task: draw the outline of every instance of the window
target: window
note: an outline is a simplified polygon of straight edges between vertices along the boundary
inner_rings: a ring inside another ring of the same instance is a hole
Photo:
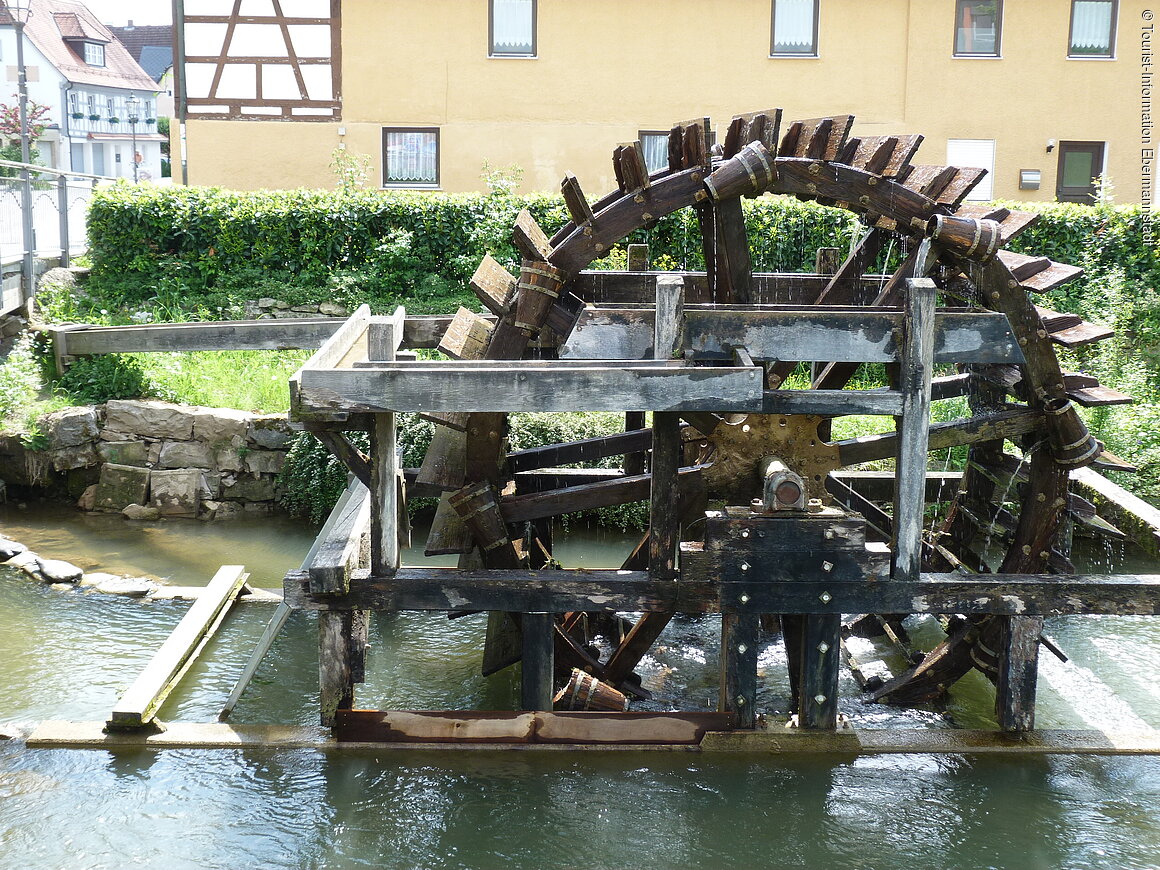
[[[91,66],[101,67],[105,67],[105,48],[103,44],[86,42],[84,45],[84,57],[85,63]]]
[[[1002,0],[956,0],[955,56],[999,56],[1001,40]]]
[[[490,56],[497,57],[536,57],[536,0],[490,0],[489,8]]]
[[[668,168],[669,164],[668,149],[669,133],[656,131],[639,131],[638,136],[641,145],[647,170],[650,174]]]
[[[1068,55],[1072,57],[1112,57],[1114,53],[1117,12],[1117,0],[1073,0],[1071,10],[1071,23]]]
[[[771,56],[817,56],[818,9],[818,0],[772,0]]]
[[[439,183],[439,128],[383,128],[383,186],[418,187],[437,187]]]
[[[1059,201],[1093,204],[1096,200],[1097,185],[1094,180],[1103,174],[1105,142],[1060,142],[1057,176],[1056,197]]]
[[[968,194],[965,198],[966,201],[990,201],[993,197],[993,181],[995,150],[995,140],[949,139],[947,145],[947,165],[959,167],[976,167],[985,169],[987,173]]]
[[[80,111],[79,106],[79,95],[75,92],[70,92],[68,96],[69,112],[73,115],[79,114]]]

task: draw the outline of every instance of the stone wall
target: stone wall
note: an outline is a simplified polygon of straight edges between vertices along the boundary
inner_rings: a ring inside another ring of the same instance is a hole
[[[284,415],[258,415],[235,410],[193,407],[144,400],[111,400],[104,406],[67,408],[43,418],[40,425],[46,441],[45,450],[17,450],[12,443],[0,444],[0,478],[30,486],[64,485],[73,492],[83,488],[78,503],[83,509],[121,512],[132,518],[193,517],[208,520],[273,511],[276,497],[276,476],[283,466],[292,435]]]
[[[329,301],[292,305],[290,302],[269,297],[264,297],[254,301],[246,301],[243,305],[243,316],[247,319],[348,317],[350,312],[346,307]]]

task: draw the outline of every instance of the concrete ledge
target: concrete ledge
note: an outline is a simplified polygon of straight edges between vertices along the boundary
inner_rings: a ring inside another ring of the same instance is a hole
[[[68,748],[233,749],[238,748],[348,750],[366,748],[413,751],[605,751],[748,752],[774,754],[828,754],[850,756],[881,754],[998,754],[1031,756],[1053,754],[1125,755],[1160,755],[1160,731],[1111,733],[1083,730],[1043,730],[1020,737],[989,731],[945,729],[865,730],[851,729],[834,732],[814,732],[779,729],[751,732],[709,732],[699,746],[675,745],[603,745],[404,743],[337,743],[326,728],[305,726],[235,725],[212,723],[169,723],[163,733],[105,732],[103,722],[45,721],[27,738],[26,745],[35,748]]]

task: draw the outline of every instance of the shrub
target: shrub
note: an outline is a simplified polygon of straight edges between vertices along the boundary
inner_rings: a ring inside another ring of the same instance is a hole
[[[148,383],[138,360],[123,354],[106,354],[95,356],[77,358],[63,375],[55,383],[56,389],[78,404],[100,404],[112,399],[125,399],[138,398],[149,394]]]

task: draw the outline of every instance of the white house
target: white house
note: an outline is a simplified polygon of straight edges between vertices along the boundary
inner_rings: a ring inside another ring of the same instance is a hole
[[[107,28],[78,0],[31,0],[31,12],[24,31],[24,51],[30,101],[49,107],[48,127],[37,143],[41,164],[104,176],[134,178],[134,159],[140,181],[161,178],[161,143],[165,140],[156,130],[158,86]],[[0,92],[0,104],[17,106],[16,32],[4,8],[0,6],[0,62],[6,71],[4,92]]]

